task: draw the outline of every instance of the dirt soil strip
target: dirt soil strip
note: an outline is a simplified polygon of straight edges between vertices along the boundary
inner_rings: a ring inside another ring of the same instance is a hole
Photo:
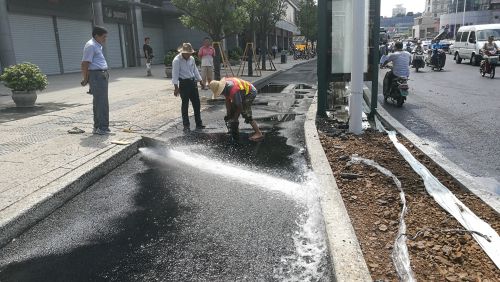
[[[394,173],[402,183],[406,196],[408,211],[406,219],[411,266],[418,281],[500,281],[500,271],[488,257],[469,233],[453,231],[464,229],[454,218],[443,210],[426,191],[422,179],[412,169],[399,153],[385,133],[369,131],[360,136],[341,133],[332,122],[318,121],[318,127],[322,144],[333,171],[367,263],[374,280],[399,281],[391,258],[391,254],[398,227],[398,217],[401,210],[398,190],[392,179],[384,175],[374,168],[361,164],[348,164],[351,155],[357,154],[361,157],[373,160]],[[407,147],[418,160],[423,164],[454,194],[479,217],[490,224],[496,232],[500,232],[500,215],[473,194],[462,189],[446,172],[442,170],[407,140],[399,138],[400,142]]]

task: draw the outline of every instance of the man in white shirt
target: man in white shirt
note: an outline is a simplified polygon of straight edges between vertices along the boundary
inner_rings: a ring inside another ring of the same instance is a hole
[[[200,100],[197,85],[198,81],[203,88],[202,79],[196,66],[195,61],[192,55],[194,51],[190,43],[184,43],[178,50],[179,54],[173,59],[172,66],[172,82],[175,88],[174,93],[176,97],[180,94],[182,101],[181,109],[184,128],[184,132],[190,131],[190,123],[188,113],[189,101],[191,101],[193,107],[196,126],[196,129],[201,129],[205,128],[201,120],[200,107]]]
[[[403,50],[403,42],[395,42],[395,52],[385,57],[385,61],[382,63],[382,67],[385,67],[389,62],[393,62],[393,66],[392,71],[389,71],[384,78],[384,87],[385,85],[384,93],[387,93],[394,78],[400,77],[404,77],[408,78],[410,74],[411,56],[409,52]]]
[[[80,84],[83,86],[90,84],[90,92],[93,96],[93,111],[94,119],[93,134],[106,135],[110,133],[109,124],[109,110],[108,87],[109,76],[107,63],[103,53],[103,44],[106,42],[108,31],[102,27],[97,26],[93,28],[92,37],[85,45],[83,51],[83,55],[81,65],[81,70],[83,79]]]

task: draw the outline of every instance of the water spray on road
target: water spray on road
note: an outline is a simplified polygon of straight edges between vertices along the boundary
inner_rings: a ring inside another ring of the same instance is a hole
[[[238,182],[251,185],[266,190],[280,193],[296,201],[298,205],[305,207],[304,212],[297,217],[296,223],[298,228],[292,236],[296,252],[292,255],[281,257],[281,264],[274,269],[274,278],[281,280],[299,280],[297,281],[324,279],[326,268],[326,244],[324,236],[324,225],[318,198],[317,185],[312,173],[308,173],[303,177],[304,181],[300,183],[294,182],[260,172],[253,168],[209,158],[205,156],[184,151],[180,149],[163,149],[141,148],[140,152],[145,160],[151,161],[159,165],[185,165],[210,174],[221,176],[221,181]]]

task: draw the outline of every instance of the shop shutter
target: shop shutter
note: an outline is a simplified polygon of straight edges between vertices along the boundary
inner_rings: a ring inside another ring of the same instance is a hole
[[[144,33],[144,37],[150,37],[151,39],[151,46],[153,49],[154,58],[153,59],[153,64],[159,64],[163,63],[163,58],[165,54],[164,46],[163,41],[163,29],[161,28],[152,28],[144,27],[143,32]],[[141,55],[144,56],[144,54],[142,50],[142,44],[141,46]]]
[[[17,14],[9,14],[9,20],[12,36],[16,60],[17,63],[26,62],[30,62],[38,65],[45,74],[56,74],[60,73],[59,61],[52,17],[44,16],[37,16]]]
[[[86,42],[92,38],[92,25],[90,21],[83,21],[61,18],[57,18],[57,24],[58,28],[62,59],[63,62],[64,72],[76,72],[80,71],[81,62],[83,54],[83,49]]]
[[[106,24],[105,27],[107,29],[108,33],[107,39],[105,45],[106,52],[105,54],[106,60],[108,64],[108,67],[113,68],[122,68],[123,66],[122,53],[121,48],[121,44],[118,24]]]

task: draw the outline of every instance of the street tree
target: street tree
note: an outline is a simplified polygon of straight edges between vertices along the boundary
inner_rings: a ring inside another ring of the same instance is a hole
[[[205,32],[211,37],[214,42],[221,42],[225,37],[236,34],[242,31],[244,27],[248,24],[248,14],[243,5],[243,0],[172,0],[172,2],[183,14],[180,18],[181,22],[188,28],[194,28]],[[220,80],[221,76],[220,72],[221,58],[217,48],[217,54],[214,59],[214,74],[216,80]]]
[[[308,46],[308,41],[313,43],[317,41],[317,32],[318,28],[317,13],[317,5],[315,0],[302,0],[299,4],[299,10],[297,14],[296,18],[300,32],[305,38],[306,42],[306,46]]]
[[[268,53],[267,48],[267,39],[269,34],[275,27],[277,22],[285,16],[287,5],[287,0],[246,0],[245,5],[250,17],[250,30],[252,35],[254,30],[258,33],[258,45],[261,51],[262,69],[266,70],[266,58]]]

